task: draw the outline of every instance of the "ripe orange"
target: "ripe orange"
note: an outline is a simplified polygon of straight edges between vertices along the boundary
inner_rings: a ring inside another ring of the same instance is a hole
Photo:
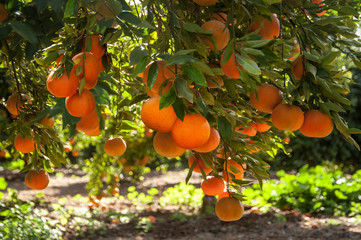
[[[213,38],[215,42],[216,46],[214,46],[212,42],[209,38],[203,37],[202,38],[202,39],[207,46],[213,50],[220,50],[224,49],[227,45],[230,39],[230,34],[229,30],[225,25],[225,24],[220,21],[216,20],[211,20],[202,24],[201,28],[207,31],[209,31],[207,30],[213,31],[211,38]]]
[[[300,45],[297,43],[295,43],[294,48],[291,52],[291,57],[287,59],[291,60],[294,60],[299,56],[300,52]]]
[[[33,169],[26,174],[25,179],[25,183],[28,187],[33,189],[40,190],[44,189],[48,186],[49,182],[49,176],[47,172],[43,169],[42,168],[39,172]]]
[[[220,194],[223,193],[225,186],[225,184],[222,178],[215,177],[211,176],[208,176],[210,177],[207,177],[207,181],[203,180],[201,184],[201,188],[206,195],[215,196]]]
[[[215,76],[210,79],[212,80],[209,80],[207,79],[208,88],[218,88],[223,86],[224,84],[223,78],[220,76]],[[219,85],[217,85],[214,83],[212,82],[215,82]]]
[[[214,150],[219,146],[220,140],[220,135],[218,131],[214,128],[211,128],[210,136],[206,143],[198,147],[193,149],[195,151],[204,153],[213,151]]]
[[[101,135],[101,133],[98,125],[96,128],[89,130],[82,130],[84,134],[85,133],[87,136],[94,137],[92,136],[97,136]]]
[[[118,137],[116,138],[111,138],[106,141],[104,145],[104,149],[107,154],[111,156],[120,156],[125,153],[127,147],[125,142],[122,138]]]
[[[165,77],[165,66],[167,62],[163,60],[157,60],[156,63],[158,67],[158,74],[154,84],[152,88],[149,90],[147,86],[149,69],[154,62],[149,63],[146,68],[143,74],[143,80],[145,84],[147,91],[148,95],[152,97],[153,96],[159,96],[159,91],[162,85],[168,78]],[[162,91],[162,95],[169,91],[171,89],[172,85],[172,81],[168,81],[166,85],[166,86],[163,87]],[[168,70],[167,75],[167,76],[171,75]]]
[[[236,126],[236,130],[246,135],[251,136],[255,136],[257,133],[256,125],[252,122],[248,122],[247,126],[248,124],[249,128],[241,126],[237,127]]]
[[[299,56],[294,62],[291,68],[292,73],[297,80],[301,80],[302,76],[306,74],[305,69],[304,71],[303,61],[303,57],[301,56]]]
[[[190,169],[194,162],[194,166],[193,170],[194,172],[201,173],[201,168],[205,174],[208,174],[213,171],[212,170],[210,167],[206,166],[204,162],[200,156],[198,155],[200,154],[193,155],[193,154],[189,157],[188,161],[188,165]]]
[[[153,140],[153,144],[154,148],[158,154],[163,155],[161,156],[172,158],[181,156],[185,151],[185,149],[178,146],[174,141],[171,132],[167,133],[157,132],[154,137]]]
[[[8,16],[8,12],[5,7],[5,4],[4,3],[0,3],[0,22],[2,22],[6,20]]]
[[[46,126],[53,127],[54,125],[54,121],[55,123],[54,117],[49,118],[48,115],[49,117],[49,114],[45,116],[39,123],[43,124],[44,125],[48,125]]]
[[[229,159],[224,162],[224,166],[223,166],[226,171],[233,174],[234,175],[243,175],[247,166],[245,165],[247,164],[242,164],[242,165],[238,163],[234,160],[229,158]],[[238,171],[236,172],[231,169],[230,165],[231,165],[237,169]]]
[[[78,123],[77,121],[76,128],[77,130],[86,131],[88,131],[96,128],[99,127],[99,120],[96,108],[94,108],[94,110],[88,114],[82,117]]]
[[[31,137],[24,137],[19,134],[14,138],[14,145],[15,149],[22,153],[29,153],[34,151],[35,147],[34,139]]]
[[[71,71],[69,77],[67,74],[65,70],[64,71],[61,77],[54,76],[56,69],[53,69],[49,74],[47,80],[47,88],[50,93],[57,97],[65,97],[72,96],[76,91],[77,90],[80,78],[76,76],[75,70],[74,69]]]
[[[303,124],[304,120],[304,115],[302,111],[298,106],[285,104],[280,104],[275,108],[273,109],[272,113],[272,117],[271,117],[273,125],[280,130],[296,131],[296,130],[300,129]]]
[[[195,3],[201,6],[208,6],[216,4],[218,1],[219,0],[193,0]]]
[[[230,197],[224,197],[220,199],[219,199],[216,204],[215,211],[218,218],[223,221],[236,221],[240,219],[243,216],[244,210],[243,204],[238,200],[234,198]]]
[[[332,120],[331,117],[317,110],[310,110],[305,113],[304,118],[304,122],[301,128],[299,129],[302,134],[308,137],[322,138],[328,136],[333,131],[334,125]]]
[[[66,108],[69,113],[73,116],[77,117],[81,117],[85,116],[93,111],[95,107],[95,99],[93,95],[89,90],[85,89],[84,89],[82,93],[80,95],[77,91],[75,94],[71,96],[66,98]]]
[[[275,15],[274,13],[270,15],[271,21],[263,17],[261,17],[262,19],[262,24],[257,20],[250,25],[250,31],[253,32],[258,30],[259,29],[260,29],[258,33],[257,34],[262,36],[262,40],[270,40],[278,37],[280,33],[280,23],[278,19],[276,13]]]
[[[161,61],[160,64],[162,64],[164,67],[163,76],[164,74],[165,79],[175,79],[176,75],[176,72],[178,73],[181,74],[184,72],[179,68],[182,66],[178,65],[174,65],[166,66],[165,67],[166,63],[165,61]],[[176,71],[176,67],[177,67],[177,71]]]
[[[92,40],[91,43],[91,50],[88,52],[91,52],[101,63],[101,60],[105,52],[105,48],[106,49],[104,45],[100,45],[100,40],[102,36],[100,35],[95,34],[90,36]],[[87,38],[89,38],[89,36],[84,38],[82,49],[82,52],[86,51],[85,50],[85,45]]]
[[[74,67],[72,68],[76,71],[77,67],[82,67],[82,70],[79,76],[78,76],[80,79],[84,77],[85,78],[85,82],[84,89],[91,89],[96,86],[98,80],[98,76],[101,71],[101,67],[100,66],[99,61],[96,56],[95,56],[90,52],[81,52],[73,57],[72,59],[74,63]]]
[[[72,150],[72,156],[74,157],[78,157],[79,155],[79,151],[74,150],[73,152]]]
[[[233,174],[233,177],[228,171],[228,173],[225,171],[223,171],[222,174],[223,179],[227,182],[229,183],[233,183],[234,181],[233,182],[234,178],[236,180],[242,180],[244,177],[244,172],[241,172],[237,174]]]
[[[256,128],[258,132],[265,132],[267,131],[272,127],[266,123],[260,123],[256,122],[255,125]]]
[[[325,0],[312,0],[312,3],[317,4],[321,7],[325,5],[324,3],[321,3]],[[316,13],[317,16],[319,17],[323,16],[326,12],[326,10],[324,10],[321,12]],[[306,10],[306,15],[309,16],[310,16],[307,12]]]
[[[71,147],[68,145],[64,145],[64,151],[67,153],[71,151]]]
[[[206,118],[200,114],[195,113],[185,114],[184,120],[177,119],[174,124],[172,130],[172,135],[174,140],[176,144],[183,148],[188,149],[193,149],[203,145],[207,142],[210,136],[211,129],[209,124]]]
[[[12,115],[17,116],[20,112],[24,111],[21,109],[24,108],[26,104],[31,104],[32,102],[29,96],[25,94],[21,94],[21,96],[18,94],[14,94],[10,96],[7,101],[7,109]]]
[[[6,153],[4,150],[0,150],[0,158],[1,158],[5,157]]]
[[[212,16],[212,18],[219,21],[223,23],[226,23],[227,19],[227,14],[222,12],[215,12]]]
[[[155,96],[153,97],[152,97],[144,103],[142,108],[141,111],[141,118],[144,124],[148,127],[159,132],[170,132],[172,129],[177,119],[177,117],[174,111],[172,106],[169,106],[160,110],[159,109],[159,102],[161,97],[159,96]]]
[[[231,56],[230,58],[224,65],[222,64],[223,60],[224,52],[221,56],[221,68],[226,76],[233,79],[240,79],[240,74],[238,70],[238,68],[242,70],[243,70],[242,66],[237,62],[235,54],[239,54],[234,52]]]
[[[270,113],[271,113],[274,108],[283,101],[283,98],[280,90],[276,87],[272,85],[268,84],[263,84],[257,87],[257,95],[253,92],[251,92],[250,97],[250,102],[253,107],[258,110],[263,112]]]

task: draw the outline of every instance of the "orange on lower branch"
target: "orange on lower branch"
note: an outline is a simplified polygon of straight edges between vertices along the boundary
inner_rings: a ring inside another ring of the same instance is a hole
[[[215,177],[211,176],[212,177],[207,177],[207,180],[203,180],[201,184],[201,188],[206,195],[215,196],[220,194],[223,193],[225,186],[225,184],[222,178]]]
[[[81,117],[85,116],[93,111],[95,107],[96,102],[94,96],[89,90],[85,89],[84,89],[82,93],[80,95],[77,91],[74,95],[66,98],[66,108],[69,113],[73,116],[77,117]]]
[[[285,104],[280,104],[275,108],[273,109],[271,118],[272,120],[273,125],[280,130],[296,131],[296,130],[300,129],[303,124],[304,120],[304,115],[302,111],[298,106]]]
[[[26,174],[25,179],[25,183],[28,187],[33,189],[40,190],[44,189],[48,186],[49,182],[49,176],[47,172],[43,169],[42,168],[39,172],[33,169]]]
[[[280,90],[276,87],[272,85],[268,84],[263,84],[257,87],[256,95],[254,92],[251,92],[250,97],[250,101],[252,106],[256,109],[263,112],[270,113],[271,113],[274,108],[283,101],[283,97]]]
[[[244,210],[243,204],[238,200],[234,198],[230,197],[224,197],[220,199],[219,199],[216,204],[215,211],[218,218],[223,221],[236,221],[240,219],[243,216]]]
[[[118,137],[116,138],[111,138],[106,141],[104,145],[104,149],[107,154],[111,156],[121,156],[126,151],[126,147],[127,147],[125,142],[122,138]]]
[[[177,145],[174,141],[171,133],[165,133],[157,132],[154,137],[153,142],[154,149],[155,149],[157,153],[165,157],[169,157],[169,158],[173,157],[178,157],[182,155],[185,151],[185,149]]]
[[[199,154],[195,154],[194,156],[193,154],[189,157],[188,161],[188,165],[190,169],[193,164],[194,164],[193,171],[199,173],[201,173],[201,168],[205,174],[208,174],[213,171],[212,170],[210,167],[206,166],[206,165],[202,159]]]
[[[31,137],[24,137],[19,134],[19,135],[16,136],[14,140],[14,145],[15,149],[22,153],[29,153],[34,151],[35,150],[35,146],[34,139]]]
[[[220,50],[224,49],[227,45],[230,39],[230,34],[229,30],[225,25],[223,22],[216,20],[211,20],[206,22],[200,27],[204,30],[209,31],[213,31],[212,35],[211,37],[214,41],[216,45],[214,45],[212,41],[208,38],[204,37],[202,37],[202,39],[207,46],[213,50]]]
[[[213,151],[214,150],[219,146],[220,142],[220,135],[218,131],[214,128],[211,128],[211,131],[210,136],[206,143],[198,147],[193,149],[195,151],[204,153]]]
[[[312,137],[319,138],[327,137],[333,131],[334,125],[332,120],[331,117],[317,110],[308,110],[304,115],[304,122],[301,128],[299,129],[302,134],[308,137]]]

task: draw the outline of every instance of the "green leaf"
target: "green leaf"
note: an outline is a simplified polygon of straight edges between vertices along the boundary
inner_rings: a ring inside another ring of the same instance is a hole
[[[35,32],[29,25],[22,22],[11,20],[10,23],[11,26],[14,31],[22,37],[27,40],[31,43],[35,45],[39,44],[38,43],[38,40]]]
[[[159,72],[158,65],[156,61],[154,61],[151,65],[148,72],[147,79],[147,88],[150,90],[154,85],[157,78]]]
[[[210,76],[215,76],[214,72],[213,72],[212,68],[211,68],[205,63],[200,61],[198,62],[192,62],[191,65],[199,69],[201,72]]]
[[[170,91],[166,92],[163,96],[162,95],[159,104],[159,108],[160,110],[167,107],[171,105],[175,102],[177,97],[175,92],[174,88],[171,88]]]
[[[168,64],[168,65],[172,65],[176,64],[183,65],[186,63],[198,62],[200,61],[199,59],[192,56],[186,55],[175,55],[175,56],[170,58]]]
[[[201,91],[201,95],[204,101],[209,105],[214,105],[215,102],[214,97],[206,88],[202,88]]]
[[[207,87],[208,85],[205,78],[203,74],[200,70],[193,66],[186,65],[182,67],[184,77],[185,76],[186,76],[192,80],[192,81],[201,86]]]
[[[142,59],[148,55],[148,53],[146,49],[142,47],[135,47],[131,53],[130,56],[130,65],[132,66],[138,64]]]
[[[146,65],[147,67],[148,56],[144,56],[138,63],[135,68],[134,73],[136,75],[145,71]]]
[[[0,177],[0,190],[5,190],[7,186],[7,182],[6,182],[4,177]]]
[[[141,23],[139,19],[133,14],[129,12],[123,12],[119,14],[118,17],[124,20],[129,23],[134,24],[132,25],[137,25]]]
[[[68,0],[65,8],[64,14],[64,18],[67,18],[73,16],[74,10],[76,10],[76,8],[77,0]]]
[[[182,121],[184,120],[185,112],[185,108],[184,104],[182,100],[178,98],[176,98],[176,100],[172,105],[177,117]]]
[[[192,165],[189,169],[188,173],[185,180],[185,181],[187,185],[192,175],[195,164],[195,160]]]
[[[193,93],[189,87],[188,88],[187,82],[185,79],[178,77],[177,77],[175,81],[175,86],[176,92],[178,97],[186,99],[188,102],[193,103]]]
[[[232,55],[233,53],[234,55],[234,38],[232,38],[232,39],[228,44],[224,51],[223,55],[222,56],[222,62],[221,64],[223,65],[227,63]]]
[[[251,74],[258,75],[262,74],[261,73],[261,71],[256,62],[252,60],[247,56],[243,55],[245,54],[240,55],[236,54],[236,57],[238,62],[244,69],[246,71]]]
[[[228,142],[230,142],[232,133],[232,127],[228,120],[224,117],[223,116],[219,116],[218,119],[218,130],[221,136]]]
[[[194,33],[211,34],[212,34],[213,31],[207,31],[202,28],[197,24],[191,23],[187,23],[183,24],[183,27],[186,31]]]

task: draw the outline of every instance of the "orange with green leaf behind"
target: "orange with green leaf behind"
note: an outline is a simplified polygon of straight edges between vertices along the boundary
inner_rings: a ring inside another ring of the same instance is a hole
[[[36,190],[40,190],[44,189],[48,186],[49,182],[49,176],[47,172],[43,169],[42,169],[39,171],[32,169],[26,174],[25,179],[25,183],[28,187]]]
[[[16,116],[21,112],[23,111],[22,108],[26,107],[27,104],[31,104],[32,102],[29,96],[25,94],[20,94],[22,95],[17,94],[13,94],[8,98],[6,107],[9,112],[13,115]]]
[[[213,151],[214,150],[219,146],[220,142],[220,135],[218,131],[216,129],[212,127],[211,129],[210,136],[206,143],[198,147],[193,149],[195,151],[204,153]]]
[[[153,146],[156,152],[161,155],[165,157],[173,158],[181,156],[185,151],[185,149],[177,145],[174,141],[171,133],[169,132],[167,133],[157,132],[154,137],[153,140]]]
[[[240,74],[238,68],[242,70],[244,69],[242,67],[238,62],[235,54],[239,54],[235,52],[230,56],[230,57],[228,61],[224,64],[223,63],[224,51],[223,54],[221,56],[221,68],[226,76],[233,79],[240,79]]]
[[[272,115],[271,117],[273,125],[280,130],[296,131],[296,130],[300,129],[303,124],[304,120],[304,115],[302,111],[298,106],[286,104],[280,104],[272,111]]]
[[[267,131],[272,127],[265,122],[261,123],[259,122],[257,122],[256,121],[255,126],[258,132],[265,132]]]
[[[89,52],[91,52],[99,61],[100,62],[105,52],[106,48],[105,46],[100,44],[100,41],[102,36],[97,34],[93,34],[93,35],[85,37],[83,42],[82,51],[83,52],[85,52],[85,45],[86,41],[90,36],[91,40],[91,48]]]
[[[8,16],[8,12],[5,7],[5,4],[4,3],[0,3],[0,22],[2,22],[6,20]]]
[[[193,0],[195,3],[201,6],[210,6],[215,4],[219,1],[217,0]]]
[[[256,94],[253,92],[250,93],[250,102],[253,107],[258,110],[262,112],[271,113],[274,108],[283,101],[283,97],[281,91],[276,87],[272,85],[263,83],[265,84],[263,84],[258,86],[256,92]]]
[[[292,73],[294,77],[298,80],[301,80],[302,76],[305,75],[304,65],[303,61],[303,57],[301,56],[299,56],[294,62],[291,68]]]
[[[223,168],[225,172],[231,173],[236,176],[238,176],[242,175],[242,177],[243,177],[246,167],[247,167],[246,164],[241,164],[230,158],[226,160],[223,165]],[[227,181],[226,178],[225,180]]]
[[[229,30],[225,25],[225,24],[220,21],[216,20],[211,20],[202,24],[201,28],[206,31],[213,31],[211,36],[209,37],[213,38],[216,45],[214,45],[212,41],[208,38],[204,37],[202,37],[203,42],[212,50],[220,50],[224,49],[227,45],[230,39],[230,34]]]
[[[78,68],[81,68],[80,74],[78,76],[81,80],[84,76],[85,82],[84,89],[91,89],[95,87],[98,81],[98,76],[101,71],[101,67],[98,58],[95,56],[90,52],[81,52],[74,56],[72,59],[74,63],[75,64],[73,68],[76,72]]]
[[[222,193],[218,195],[218,200],[225,197],[232,197],[232,194],[236,193],[235,192],[231,190],[229,191],[225,191]]]
[[[101,135],[101,132],[99,126],[96,127],[96,128],[88,130],[81,130],[84,134],[90,137],[93,137]]]
[[[93,108],[95,109],[88,114],[82,117],[76,125],[76,129],[79,130],[84,131],[88,131],[96,128],[99,127],[99,120],[96,108]]]
[[[328,136],[333,131],[334,125],[332,120],[330,116],[317,110],[308,110],[304,115],[304,121],[302,126],[299,130],[304,136],[318,138],[323,138]]]
[[[16,150],[20,152],[25,154],[26,153],[30,153],[34,151],[35,149],[35,143],[33,138],[31,137],[23,137],[22,135],[18,134],[14,139],[14,146]]]
[[[43,124],[44,125],[48,125],[46,126],[53,127],[55,122],[55,121],[54,117],[50,117],[49,119],[49,114],[47,114],[39,123]]]
[[[215,211],[218,218],[223,221],[236,221],[242,218],[244,212],[244,208],[242,203],[238,200],[232,197],[224,197],[220,199],[219,199],[216,204]]]
[[[125,142],[121,137],[117,137],[115,138],[111,138],[106,141],[104,145],[104,149],[107,154],[115,157],[120,156],[125,153],[127,147]]]
[[[188,160],[188,165],[190,169],[194,163],[193,171],[199,173],[201,173],[201,168],[205,174],[208,174],[213,171],[212,170],[210,167],[206,166],[206,165],[203,160],[200,156],[199,154],[191,154]]]
[[[219,88],[223,86],[224,85],[224,81],[222,77],[220,76],[213,76],[215,77],[211,77],[211,78],[206,80],[208,85],[208,88]]]
[[[201,146],[205,144],[208,140],[210,136],[211,130],[210,126],[206,118],[200,114],[195,113],[191,113],[185,115],[183,120],[177,119],[174,124],[172,130],[172,135],[174,140],[176,144],[183,148],[188,149],[193,149]]]
[[[95,99],[93,95],[89,90],[85,89],[84,89],[82,93],[80,95],[77,91],[73,96],[67,97],[65,102],[67,111],[73,116],[78,117],[83,117],[91,113],[94,109],[96,104]]]
[[[50,93],[57,97],[68,97],[73,95],[76,93],[80,79],[80,78],[76,76],[76,73],[74,69],[70,72],[69,77],[67,74],[65,70],[65,69],[60,77],[54,74],[56,70],[56,68],[49,73],[47,80],[47,88]]]
[[[161,97],[159,96],[154,96],[147,100],[143,105],[141,111],[141,118],[144,124],[148,127],[156,131],[161,132],[170,132],[172,129],[177,119],[177,117],[172,106],[169,106],[160,110],[159,111],[159,106]]]
[[[250,26],[250,32],[253,32],[258,31],[258,35],[262,36],[262,40],[271,40],[278,37],[280,33],[280,23],[278,19],[276,14],[272,13],[269,17],[270,17],[270,21],[268,18],[262,17],[261,18],[262,23],[258,21],[260,20],[255,19],[255,20]]]
[[[216,196],[222,194],[224,190],[225,186],[225,184],[222,178],[219,177],[209,176],[208,175],[207,180],[202,180],[201,184],[201,188],[205,195]]]
[[[235,131],[236,130],[241,133],[249,136],[255,136],[257,133],[257,131],[255,123],[252,121],[247,123],[248,127],[244,127],[242,126],[236,127]]]

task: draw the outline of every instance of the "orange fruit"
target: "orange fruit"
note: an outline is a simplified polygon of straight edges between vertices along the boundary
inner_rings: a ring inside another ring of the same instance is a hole
[[[272,127],[265,122],[264,123],[260,123],[256,122],[255,125],[256,128],[258,132],[265,132],[267,131]]]
[[[200,156],[198,155],[200,154],[193,155],[193,154],[189,157],[188,161],[188,165],[190,169],[194,162],[193,172],[201,173],[201,168],[205,174],[208,174],[213,171],[212,170],[210,167],[206,166],[204,162]]]
[[[81,52],[73,57],[72,59],[74,63],[73,70],[74,68],[75,72],[78,67],[82,67],[82,71],[81,71],[79,76],[78,76],[80,79],[84,77],[85,78],[85,82],[84,89],[91,89],[95,87],[97,83],[98,79],[98,76],[101,71],[101,69],[99,61],[96,56],[95,56],[90,52]]]
[[[72,153],[73,158],[74,157],[78,157],[79,155],[79,151],[74,150]]]
[[[321,7],[325,5],[324,3],[321,3],[325,0],[312,0],[312,3],[317,4]],[[316,13],[317,16],[319,17],[323,16],[326,12],[326,10],[324,10],[321,12]],[[307,12],[306,10],[306,15],[309,16],[310,16]]]
[[[262,40],[270,40],[278,37],[280,33],[280,23],[278,19],[276,13],[275,15],[274,13],[270,15],[271,21],[266,18],[262,17],[261,16],[262,22],[261,24],[258,20],[255,20],[250,26],[250,31],[253,32],[259,30],[258,35],[262,36]]]
[[[229,158],[229,159],[224,162],[224,170],[226,170],[228,172],[233,174],[234,175],[243,175],[247,166],[245,165],[247,164],[242,164],[242,165],[238,163],[234,160]],[[232,171],[230,165],[231,165],[237,169],[239,171],[235,172],[233,170]]]
[[[206,143],[198,147],[193,149],[195,151],[204,153],[213,151],[214,150],[219,146],[220,140],[220,135],[218,131],[214,128],[211,128],[210,136]]]
[[[209,176],[208,178],[207,176],[207,181],[203,180],[201,183],[201,188],[205,195],[215,196],[220,194],[223,193],[225,186],[225,184],[222,178],[212,177],[214,176]]]
[[[300,52],[300,46],[297,42],[294,46],[294,48],[291,52],[291,56],[292,55],[289,59],[288,57],[289,60],[294,60],[299,56]]]
[[[6,153],[4,150],[0,150],[0,158],[1,158],[5,157]]]
[[[183,148],[188,149],[193,149],[201,146],[205,144],[208,140],[210,136],[211,129],[209,124],[206,118],[200,114],[195,113],[185,114],[183,121],[177,119],[174,124],[172,130],[172,135],[174,140],[176,144]]]
[[[211,80],[209,80],[207,79],[208,88],[218,88],[223,86],[224,84],[223,78],[220,76],[214,76],[216,77],[212,77]],[[217,85],[214,83],[212,82],[215,82],[219,85]]]
[[[195,3],[201,6],[210,6],[215,4],[219,1],[217,0],[193,0]]]
[[[175,65],[165,66],[166,64],[166,62],[164,61],[159,62],[164,66],[164,69],[163,74],[166,80],[167,79],[175,79],[176,75],[176,72],[179,73],[177,74],[181,74],[184,72],[179,68],[182,66],[178,65]],[[176,70],[176,66],[177,68],[177,72]]]
[[[167,62],[163,60],[157,60],[156,63],[158,67],[158,74],[154,83],[153,87],[149,90],[147,86],[149,69],[154,62],[149,63],[146,68],[143,74],[143,80],[146,87],[147,92],[149,96],[159,96],[159,91],[162,85],[168,78],[165,77],[165,66]],[[166,85],[166,86],[163,87],[162,91],[162,95],[163,95],[171,89],[172,85],[172,81],[168,81]],[[167,76],[171,75],[168,71]]]
[[[229,191],[228,193],[228,191],[224,191],[224,192],[218,195],[218,200],[225,197],[232,197],[232,193],[233,194],[235,193],[233,191]]]
[[[71,147],[68,145],[64,145],[64,151],[67,153],[71,151]]]
[[[246,128],[248,127],[239,126],[241,127],[236,127],[236,130],[242,133],[243,134],[250,136],[255,136],[257,133],[256,125],[252,122],[248,122],[247,126],[248,125],[250,127]]]
[[[227,45],[230,39],[230,34],[229,30],[225,25],[225,24],[220,21],[216,20],[211,20],[202,24],[201,28],[207,31],[213,31],[211,38],[213,38],[216,44],[216,46],[214,46],[212,42],[209,38],[203,37],[202,38],[202,39],[207,46],[213,50],[220,50],[224,49]]]
[[[78,117],[82,117],[87,115],[93,111],[95,107],[95,99],[93,95],[89,90],[85,89],[84,89],[82,93],[80,95],[77,91],[74,95],[66,98],[66,108],[69,113],[73,116]]]
[[[304,121],[302,127],[299,129],[302,134],[308,137],[312,137],[319,138],[327,137],[333,131],[334,125],[332,120],[331,117],[317,110],[308,110],[304,115]]]
[[[33,189],[40,190],[44,189],[48,186],[49,182],[49,176],[47,172],[43,169],[42,168],[39,172],[33,169],[26,174],[25,179],[25,183],[28,187]]]
[[[215,211],[218,218],[223,221],[236,221],[240,219],[243,216],[244,210],[243,204],[238,200],[234,198],[230,197],[224,197],[220,199],[219,199],[216,204]]]
[[[301,80],[302,76],[305,75],[306,72],[305,72],[303,64],[303,57],[301,56],[299,56],[294,62],[291,68],[292,73],[297,80]]]
[[[234,52],[231,56],[230,58],[224,65],[222,64],[223,60],[224,52],[223,53],[221,56],[221,68],[226,76],[233,79],[240,79],[240,74],[238,68],[242,70],[243,70],[242,66],[237,62],[235,54],[239,54]]]
[[[290,140],[291,139],[287,136],[283,138],[283,141],[287,144],[289,144]]]
[[[227,14],[222,12],[215,12],[212,16],[212,18],[221,22],[225,24],[227,20]],[[237,21],[234,17],[234,21],[233,24],[235,25]],[[232,25],[231,23],[228,25]]]
[[[16,150],[20,152],[26,154],[24,153],[29,153],[34,151],[35,147],[34,139],[31,137],[24,137],[19,134],[14,138],[14,146]]]
[[[77,77],[74,69],[71,71],[69,77],[67,74],[65,70],[64,71],[61,77],[54,76],[54,74],[56,70],[56,68],[49,73],[47,80],[47,88],[50,93],[57,97],[66,97],[71,96],[76,93],[80,79],[81,78]]]
[[[102,36],[100,35],[95,34],[90,36],[85,37],[83,42],[82,51],[83,53],[85,50],[85,45],[87,38],[91,37],[92,41],[91,42],[91,50],[88,52],[91,52],[101,63],[101,60],[105,52],[106,47],[104,45],[100,45],[100,40]]]
[[[92,136],[97,136],[101,135],[101,133],[98,125],[96,128],[89,130],[82,130],[84,134],[85,133],[87,136],[94,137]]]
[[[26,104],[31,104],[32,102],[29,96],[25,94],[21,94],[21,96],[18,94],[14,94],[10,96],[7,101],[7,106],[6,106],[9,113],[15,116],[17,116],[20,112],[24,111],[21,109],[24,108]]]
[[[229,172],[227,173],[226,171],[222,171],[222,176],[225,181],[229,183],[233,183],[234,181],[233,182],[234,178],[236,180],[242,180],[244,177],[244,172],[241,172],[237,174],[233,174],[233,177]]]
[[[76,128],[77,130],[86,131],[88,131],[96,128],[99,127],[99,120],[96,108],[93,108],[95,109],[88,114],[82,117],[78,123],[77,121]]]
[[[44,124],[42,125],[46,125],[50,127],[53,127],[55,122],[54,117],[50,117],[49,119],[48,115],[49,117],[49,114],[45,116],[39,123]]]
[[[70,139],[69,142],[70,144],[74,145],[76,143],[75,139]]]
[[[141,111],[141,118],[144,124],[148,127],[156,131],[161,132],[170,132],[172,129],[177,119],[177,117],[174,111],[172,106],[169,106],[160,110],[159,109],[159,102],[161,97],[159,96],[155,96],[153,97],[152,97],[143,104]]]
[[[258,110],[263,112],[270,113],[271,113],[274,108],[283,101],[283,98],[280,90],[276,87],[272,85],[268,84],[263,84],[257,87],[257,95],[253,92],[251,92],[250,97],[250,102],[253,107]]]
[[[4,3],[0,3],[0,22],[2,22],[6,20],[8,16],[8,12],[5,7],[5,4]]]
[[[116,138],[111,138],[106,141],[104,145],[104,149],[105,151],[108,155],[116,157],[116,156],[120,156],[125,153],[127,147],[125,142],[122,138],[118,137]]]
[[[280,104],[275,108],[273,109],[271,118],[272,120],[273,125],[280,130],[296,131],[296,130],[300,129],[303,124],[304,120],[304,115],[302,111],[298,106],[285,104]]]
[[[165,157],[173,158],[181,156],[185,151],[185,149],[178,146],[174,141],[171,132],[167,133],[157,132],[154,137],[153,140],[153,145],[156,152],[161,155]]]

